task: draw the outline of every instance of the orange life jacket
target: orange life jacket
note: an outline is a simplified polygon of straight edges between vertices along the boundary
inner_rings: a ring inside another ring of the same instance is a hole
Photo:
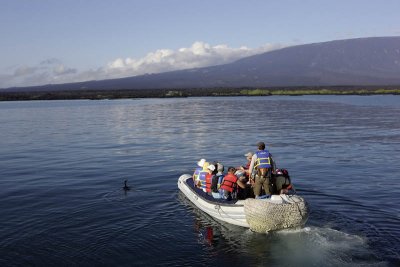
[[[238,179],[234,174],[228,173],[224,178],[220,187],[221,189],[231,192],[233,192],[235,188],[236,189],[237,184],[236,184]]]

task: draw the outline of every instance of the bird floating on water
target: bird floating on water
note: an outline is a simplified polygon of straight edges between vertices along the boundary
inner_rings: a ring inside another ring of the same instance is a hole
[[[124,184],[123,190],[127,191],[131,189],[130,188],[127,184],[127,179],[126,181],[125,179]]]

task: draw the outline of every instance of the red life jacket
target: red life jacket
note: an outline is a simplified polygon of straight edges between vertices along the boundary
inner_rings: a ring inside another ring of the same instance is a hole
[[[231,192],[236,188],[236,183],[238,179],[234,174],[228,173],[224,178],[220,187],[222,189]]]
[[[211,192],[211,188],[212,180],[214,175],[212,174],[207,173],[206,176],[206,192]]]

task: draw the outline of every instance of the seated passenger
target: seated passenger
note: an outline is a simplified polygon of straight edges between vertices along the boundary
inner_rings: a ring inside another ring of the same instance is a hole
[[[197,185],[199,182],[199,174],[203,169],[204,163],[207,161],[204,159],[202,159],[198,162],[197,163],[198,167],[196,168],[192,177],[193,177],[194,185]]]
[[[211,192],[212,196],[216,199],[220,199],[221,197],[220,191],[219,189],[221,184],[224,177],[223,170],[224,172],[224,167],[221,163],[217,163],[217,172],[213,180],[212,181],[211,188]]]
[[[216,170],[215,165],[211,164],[207,167],[207,173],[205,177],[206,183],[206,188],[205,186],[206,192],[210,195],[211,195],[211,191],[213,179],[214,181],[216,177],[215,173],[214,175],[215,168]]]
[[[276,169],[274,177],[274,193],[277,194],[295,194],[295,190],[291,182],[291,180],[287,170],[285,169]]]
[[[201,189],[205,192],[206,192],[206,176],[208,173],[209,172],[203,169],[199,172],[199,176],[197,177],[199,177],[197,185],[197,187]]]
[[[198,168],[197,175],[195,178],[194,182],[196,187],[201,188],[205,193],[206,191],[206,174],[208,173],[207,168],[210,165],[209,162],[206,162],[205,159],[201,159],[198,163],[198,166],[202,166],[202,168]],[[196,171],[195,172],[196,174]]]
[[[245,189],[246,187],[245,183],[241,182],[234,174],[237,170],[233,167],[229,167],[228,170],[228,174],[224,177],[220,188],[222,197],[225,199],[229,200],[236,199],[237,197],[237,185],[241,188]]]

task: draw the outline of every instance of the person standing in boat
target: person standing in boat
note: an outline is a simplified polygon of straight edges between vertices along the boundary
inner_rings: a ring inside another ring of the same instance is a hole
[[[250,178],[254,181],[253,188],[254,194],[257,199],[261,195],[262,187],[267,195],[269,195],[273,192],[270,188],[270,184],[272,175],[272,171],[274,164],[272,157],[268,150],[265,149],[265,142],[259,142],[256,144],[258,149],[252,157],[251,162],[249,168]]]
[[[222,183],[220,187],[221,191],[221,194],[223,198],[229,200],[236,199],[237,197],[237,188],[239,185],[239,187],[244,189],[246,188],[246,184],[239,180],[237,176],[234,174],[237,170],[233,167],[230,167],[229,166],[227,175],[224,177]]]

